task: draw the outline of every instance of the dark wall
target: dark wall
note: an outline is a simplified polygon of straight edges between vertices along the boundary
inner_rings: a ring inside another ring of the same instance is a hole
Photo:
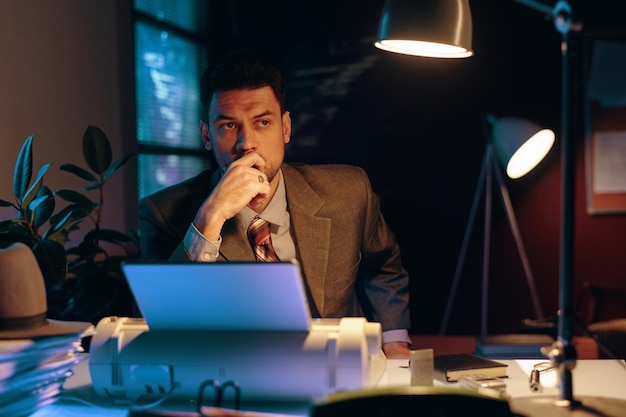
[[[561,37],[551,22],[537,12],[511,0],[471,1],[474,26],[474,57],[461,60],[442,60],[401,56],[377,50],[372,46],[383,1],[329,0],[237,0],[213,5],[212,49],[217,54],[236,47],[249,47],[270,54],[281,64],[288,78],[288,107],[292,114],[293,132],[286,159],[311,163],[348,163],[363,166],[369,174],[376,192],[380,195],[385,216],[402,247],[405,266],[411,275],[413,331],[424,333],[437,333],[454,273],[482,161],[485,141],[482,123],[485,114],[527,117],[560,132],[561,108]],[[584,34],[571,34],[572,135],[577,147],[575,298],[579,295],[582,280],[590,279],[624,285],[626,218],[620,215],[593,217],[586,213],[583,153]],[[545,316],[555,315],[558,307],[560,204],[560,146],[559,142],[539,168],[523,179],[507,182]],[[521,320],[534,315],[523,270],[501,206],[495,193],[494,202],[489,293],[489,333],[515,331]],[[477,333],[480,325],[483,209],[480,205],[448,329],[448,333]],[[585,22],[585,33],[626,29],[618,24],[616,5],[609,1],[571,2],[576,16]]]

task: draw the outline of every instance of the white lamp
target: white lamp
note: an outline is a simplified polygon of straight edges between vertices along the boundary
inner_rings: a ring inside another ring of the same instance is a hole
[[[465,259],[473,226],[481,198],[484,191],[484,230],[481,316],[481,336],[487,335],[488,286],[489,281],[491,220],[493,183],[494,176],[497,182],[499,194],[515,241],[525,274],[535,314],[539,318],[543,318],[543,313],[541,308],[528,258],[524,247],[514,211],[502,172],[502,167],[506,168],[507,175],[511,178],[517,179],[529,172],[543,160],[553,146],[555,139],[554,132],[527,120],[513,117],[496,118],[488,114],[485,120],[489,123],[486,127],[488,140],[485,150],[482,166],[467,225],[440,330],[440,334],[445,334]]]
[[[509,178],[516,179],[520,178],[535,168],[540,161],[545,157],[555,142],[555,133],[549,129],[541,128],[536,124],[528,120],[512,117],[508,117],[497,119],[489,116],[489,121],[492,126],[492,138],[495,151]]]

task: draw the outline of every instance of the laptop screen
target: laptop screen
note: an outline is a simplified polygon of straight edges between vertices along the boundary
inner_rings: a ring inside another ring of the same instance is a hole
[[[311,316],[300,272],[299,264],[288,262],[259,263],[255,262],[181,263],[133,263],[122,264],[124,273],[144,319],[151,330],[224,330],[309,331]]]

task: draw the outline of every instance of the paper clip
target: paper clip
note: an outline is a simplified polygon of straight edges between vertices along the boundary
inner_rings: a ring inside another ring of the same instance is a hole
[[[220,408],[221,408],[224,395],[224,391],[230,387],[234,393],[234,410],[240,410],[240,402],[241,392],[239,384],[233,381],[228,381],[221,383],[216,380],[206,380],[200,385],[197,400],[197,412],[201,414],[201,409],[204,404],[206,388],[208,387],[212,387],[215,394],[214,406]]]

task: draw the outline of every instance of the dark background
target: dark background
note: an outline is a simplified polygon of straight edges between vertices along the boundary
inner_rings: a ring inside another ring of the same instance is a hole
[[[373,45],[383,1],[329,0],[241,0],[215,3],[210,14],[211,49],[217,55],[233,48],[248,47],[270,55],[281,65],[288,79],[287,105],[293,121],[292,141],[288,146],[286,160],[311,163],[347,163],[365,167],[381,200],[384,213],[402,248],[404,264],[411,275],[411,303],[414,333],[438,333],[478,179],[485,145],[484,115],[526,117],[557,131],[557,143],[541,166],[522,179],[507,182],[545,316],[555,315],[558,307],[561,194],[560,179],[561,79],[561,36],[549,18],[513,0],[471,0],[474,56],[457,61],[403,56],[377,50]],[[575,300],[579,299],[582,282],[589,279],[624,286],[626,220],[623,215],[597,216],[587,215],[585,198],[584,143],[586,132],[584,97],[588,40],[592,37],[626,33],[618,1],[571,1],[575,20],[583,22],[584,31],[570,35],[571,120],[572,138],[577,150],[575,266]],[[500,201],[494,196],[489,295],[489,333],[516,331],[524,318],[535,318],[523,271]],[[482,270],[482,205],[474,229],[447,333],[477,333],[480,328],[480,282]]]

